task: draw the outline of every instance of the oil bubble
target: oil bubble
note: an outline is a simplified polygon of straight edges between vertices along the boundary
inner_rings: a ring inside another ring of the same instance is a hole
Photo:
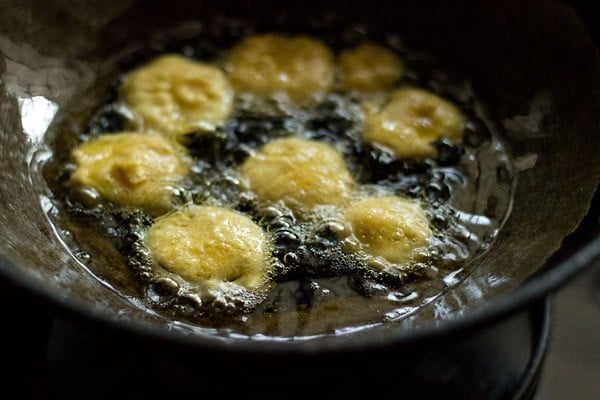
[[[78,251],[74,254],[78,261],[79,261],[84,264],[86,264],[90,263],[92,257],[91,256],[88,252],[82,251]]]

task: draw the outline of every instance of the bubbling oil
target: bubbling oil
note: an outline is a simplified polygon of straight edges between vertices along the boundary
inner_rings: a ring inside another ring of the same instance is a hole
[[[258,294],[233,285],[211,291],[186,281],[156,264],[144,242],[145,233],[154,219],[142,210],[108,204],[90,189],[72,191],[67,184],[68,177],[75,167],[69,160],[68,154],[75,144],[98,136],[129,129],[133,123],[132,113],[113,89],[91,113],[76,133],[59,134],[52,145],[54,156],[45,167],[45,176],[51,187],[61,216],[57,223],[62,231],[74,231],[82,243],[101,240],[119,251],[145,304],[169,317],[194,326],[220,329],[238,335],[277,337],[299,337],[338,333],[368,325],[401,319],[413,314],[458,283],[476,267],[476,259],[492,245],[510,209],[514,176],[508,151],[468,85],[423,77],[432,75],[408,65],[401,85],[419,86],[438,93],[458,105],[466,118],[463,142],[457,145],[444,140],[436,142],[437,155],[420,161],[399,160],[387,151],[363,142],[361,138],[362,115],[359,99],[353,95],[333,92],[309,108],[296,107],[278,98],[258,99],[246,94],[237,98],[232,115],[215,129],[187,133],[180,139],[194,159],[189,174],[181,185],[173,188],[174,201],[179,205],[190,203],[216,205],[229,208],[249,216],[271,236],[271,278],[273,283],[266,292]],[[423,205],[434,234],[426,259],[389,272],[370,269],[361,258],[347,251],[337,235],[345,223],[337,209],[327,206],[317,207],[309,217],[299,215],[282,204],[263,205],[241,182],[237,167],[262,145],[289,135],[330,144],[341,153],[358,186],[356,195],[395,195],[416,199]],[[209,35],[165,47],[162,51],[177,52],[193,59],[216,60],[247,31],[228,36]],[[95,254],[89,251],[92,259],[86,263],[93,269]],[[216,37],[230,37],[230,41],[220,42]],[[348,44],[336,37],[336,43]],[[111,281],[106,274],[100,279]]]

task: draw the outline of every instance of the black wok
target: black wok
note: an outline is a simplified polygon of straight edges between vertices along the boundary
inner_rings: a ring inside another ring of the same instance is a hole
[[[0,278],[56,309],[59,329],[73,325],[90,340],[81,347],[100,359],[100,364],[80,373],[64,396],[94,385],[95,377],[103,381],[95,390],[104,395],[118,388],[126,393],[208,393],[225,397],[250,393],[268,397],[330,393],[350,397],[366,393],[376,396],[419,394],[464,398],[506,398],[507,394],[493,387],[496,381],[515,381],[534,350],[530,321],[543,319],[544,299],[600,255],[600,200],[597,194],[600,178],[600,61],[598,52],[584,25],[569,5],[556,1],[438,2],[288,2],[180,1],[166,3],[136,0],[78,2],[65,0],[49,3],[5,1],[0,12],[0,83],[0,170]],[[293,27],[300,28],[313,15],[362,21],[375,36],[395,31],[409,48],[426,52],[451,75],[467,78],[497,124],[515,159],[516,183],[511,212],[490,249],[478,259],[473,273],[413,318],[371,328],[346,336],[326,336],[300,341],[255,341],[187,330],[143,308],[93,277],[94,264],[85,266],[67,251],[47,218],[50,206],[43,201],[44,181],[36,167],[40,153],[34,151],[63,109],[72,112],[88,108],[102,96],[99,88],[119,61],[160,32],[167,32],[174,41],[194,35],[198,20],[210,24],[217,15],[235,15],[266,27],[281,24],[276,12],[281,12]],[[223,374],[227,375],[225,388],[213,382]],[[107,368],[123,366],[125,378],[117,372],[107,372]],[[63,377],[76,371],[66,368]]]

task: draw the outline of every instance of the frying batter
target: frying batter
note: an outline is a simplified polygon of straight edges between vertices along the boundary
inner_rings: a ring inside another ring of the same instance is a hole
[[[249,92],[262,97],[268,97],[278,93],[284,93],[293,100],[301,103],[320,96],[330,90],[334,81],[334,57],[331,51],[327,46],[317,39],[305,36],[287,36],[272,34],[262,34],[247,37],[230,50],[225,67],[229,78],[236,90],[240,92]]]
[[[76,165],[76,169],[69,179],[72,188],[93,188],[103,198],[119,205],[142,208],[154,215],[161,215],[174,207],[174,192],[188,172],[189,167],[185,156],[168,141],[161,136],[137,132],[121,132],[112,134],[107,134],[80,145],[72,151],[72,157]]]
[[[342,51],[339,56],[340,78],[339,86],[342,91],[350,91],[375,92],[389,90],[393,89],[403,75],[404,67],[403,62],[390,50],[382,46],[368,43],[357,46],[352,49]]]
[[[464,125],[464,118],[461,112],[455,105],[441,97],[424,89],[414,88],[404,88],[394,91],[386,105],[380,106],[373,102],[365,103],[365,120],[363,137],[365,141],[382,146],[390,150],[399,158],[414,159],[420,159],[437,155],[433,143],[443,137],[457,143],[462,137]]]
[[[347,251],[363,253],[371,266],[378,269],[388,268],[392,264],[405,264],[417,260],[421,251],[426,251],[429,239],[432,235],[427,216],[418,202],[395,196],[382,196],[380,197],[368,197],[351,203],[344,211],[344,216],[346,223],[346,228],[338,233],[345,245]]]
[[[342,156],[333,146],[321,142],[294,137],[289,137],[268,143],[251,156],[241,165],[240,170],[250,189],[255,192],[261,201],[273,203],[281,201],[287,206],[300,214],[310,212],[318,205],[338,205],[343,204],[348,200],[353,184],[353,179],[348,170]]]
[[[159,219],[149,228],[145,240],[156,261],[166,269],[193,283],[209,283],[232,282],[251,290],[261,288],[268,280],[269,241],[263,230],[248,217],[226,208],[200,205],[189,205]]]
[[[156,131],[168,137],[174,137],[199,129],[209,129],[225,121],[231,112],[233,103],[233,90],[222,70],[213,65],[194,61],[179,55],[168,54],[157,58],[133,71],[125,77],[121,90],[124,99],[137,116],[139,129]]]

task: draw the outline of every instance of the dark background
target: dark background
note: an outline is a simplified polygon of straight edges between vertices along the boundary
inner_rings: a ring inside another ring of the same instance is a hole
[[[551,296],[551,330],[546,357],[542,371],[541,380],[534,400],[585,400],[600,399],[600,261],[597,261],[559,291]]]

